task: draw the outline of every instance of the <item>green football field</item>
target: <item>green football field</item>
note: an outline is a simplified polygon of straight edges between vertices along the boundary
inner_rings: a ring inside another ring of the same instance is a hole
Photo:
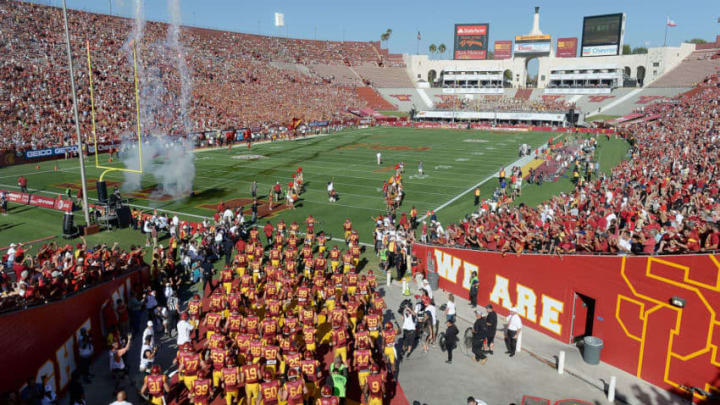
[[[509,132],[442,130],[378,127],[348,130],[331,135],[305,139],[253,145],[251,150],[244,146],[237,146],[230,151],[226,149],[197,151],[195,155],[196,174],[193,189],[196,195],[178,200],[155,196],[156,180],[150,175],[144,176],[141,189],[123,194],[134,205],[147,209],[157,208],[179,213],[181,217],[192,220],[200,216],[212,217],[220,200],[233,205],[243,205],[249,213],[251,181],[257,180],[259,197],[265,204],[270,187],[277,181],[286,186],[299,166],[303,169],[306,189],[294,211],[280,206],[260,220],[300,222],[310,214],[319,219],[321,224],[319,228],[337,236],[341,233],[343,221],[349,216],[364,242],[371,242],[373,223],[370,218],[384,211],[383,182],[391,176],[395,163],[405,162],[404,184],[406,195],[401,211],[409,211],[415,205],[422,216],[428,210],[435,209],[440,220],[444,222],[457,220],[473,210],[472,189],[479,183],[487,181],[481,189],[484,196],[491,194],[496,183],[491,177],[499,168],[517,160],[518,144],[526,143],[535,149],[557,134],[533,132]],[[41,162],[38,169],[35,164],[0,169],[0,188],[16,189],[17,176],[26,175],[30,189],[50,193],[62,193],[68,188],[79,189],[80,172],[77,160]],[[43,234],[31,217],[39,210],[28,207],[15,207],[10,216],[26,216],[24,224]],[[101,173],[90,158],[86,166],[90,198],[96,198],[94,183]],[[110,172],[105,177],[110,193],[114,185],[122,186],[124,173]],[[340,198],[337,203],[329,203],[326,190],[327,182],[333,179]],[[424,161],[424,177],[417,174],[418,161]],[[119,166],[119,162],[108,163],[108,155],[101,155],[102,164]],[[382,152],[383,165],[376,165],[377,152]],[[10,236],[0,228],[0,243]],[[56,235],[59,224],[49,224]],[[76,210],[76,221],[83,216]],[[266,208],[261,206],[261,214],[266,214]],[[0,222],[9,221],[8,217],[0,218]]]

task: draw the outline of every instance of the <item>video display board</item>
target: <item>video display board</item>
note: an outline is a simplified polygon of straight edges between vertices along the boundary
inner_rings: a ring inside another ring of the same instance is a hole
[[[583,33],[581,45],[583,57],[594,56],[604,56],[619,55],[622,48],[624,34],[625,20],[625,13],[612,14],[584,17],[583,26]]]
[[[489,24],[485,23],[478,23],[476,24],[456,24],[454,32],[454,59],[459,60],[468,60],[487,59],[488,42],[489,34]]]

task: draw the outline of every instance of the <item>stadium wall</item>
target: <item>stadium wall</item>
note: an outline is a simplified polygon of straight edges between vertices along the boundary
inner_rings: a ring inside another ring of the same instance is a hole
[[[684,43],[679,47],[670,47],[650,48],[647,54],[623,55],[614,56],[565,58],[551,57],[538,57],[539,65],[538,72],[539,78],[537,87],[542,88],[546,87],[551,70],[563,67],[586,67],[591,68],[595,65],[616,65],[621,68],[631,67],[631,77],[636,78],[639,66],[645,67],[644,87],[676,66],[695,50],[695,44]],[[433,69],[440,77],[440,72],[447,68],[474,70],[505,70],[509,69],[512,73],[512,87],[524,87],[527,79],[527,58],[514,56],[510,59],[498,60],[432,60],[426,55],[403,55],[409,75],[415,84],[420,80],[427,81],[429,72]]]
[[[585,333],[588,323],[592,325],[592,335],[604,340],[601,360],[668,390],[684,385],[701,387],[710,392],[718,392],[720,329],[720,259],[713,255],[656,256],[567,256],[526,254],[518,255],[419,245],[413,248],[423,268],[439,272],[439,288],[467,298],[471,272],[477,270],[479,279],[478,304],[492,303],[500,314],[507,315],[512,307],[517,306],[526,326],[568,344]],[[685,300],[682,308],[670,303],[674,296]],[[587,299],[594,300],[594,313],[587,314]]]
[[[116,321],[114,307],[114,302],[121,297],[127,303],[130,294],[136,286],[145,285],[148,281],[149,269],[144,267],[79,293],[63,300],[0,315],[0,346],[4,348],[0,357],[0,392],[10,392],[18,389],[25,384],[25,379],[30,375],[38,381],[45,375],[49,377],[49,382],[59,394],[68,388],[72,371],[77,367],[78,345],[81,329],[85,328],[92,336],[95,356],[100,355],[106,356],[105,336]]]
[[[629,67],[631,72],[630,77],[638,78],[638,69],[642,67],[645,71],[643,85],[647,86],[666,72],[674,68],[695,50],[695,44],[684,43],[679,47],[649,48],[647,54],[636,54],[612,56],[592,57],[558,58],[543,57],[539,58],[538,78],[538,87],[545,88],[549,80],[551,70],[567,67],[579,69],[585,68],[592,69],[596,66],[604,67],[610,65],[614,65],[621,69]]]
[[[497,60],[433,60],[429,59],[428,55],[405,55],[405,60],[410,78],[416,85],[419,80],[427,82],[429,71],[434,70],[440,77],[440,72],[451,67],[458,70],[500,70],[504,71],[508,69],[513,72],[513,78],[512,83],[513,87],[518,87],[521,79],[519,73],[525,71],[525,64],[524,59],[517,58]]]

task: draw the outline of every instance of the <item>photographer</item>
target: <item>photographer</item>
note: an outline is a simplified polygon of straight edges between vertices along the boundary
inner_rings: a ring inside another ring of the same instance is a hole
[[[455,324],[454,319],[448,319],[447,324],[447,328],[445,332],[445,342],[446,348],[448,355],[448,359],[445,363],[452,364],[452,351],[456,348],[458,339],[459,330]]]
[[[475,310],[476,320],[473,326],[472,349],[475,361],[479,362],[483,365],[487,362],[487,358],[484,352],[484,346],[487,335],[487,322],[486,318],[481,310]]]
[[[413,348],[415,339],[416,325],[416,320],[415,318],[416,314],[411,307],[411,305],[405,305],[402,310],[403,320],[402,328],[403,330],[403,352],[406,358],[408,357]]]
[[[142,347],[140,353],[139,372],[148,374],[158,351],[158,346],[153,346],[153,340],[151,336],[145,336]]]

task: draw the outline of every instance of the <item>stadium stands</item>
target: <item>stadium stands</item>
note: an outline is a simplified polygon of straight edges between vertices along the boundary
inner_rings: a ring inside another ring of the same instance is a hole
[[[362,85],[362,81],[360,77],[347,66],[343,65],[321,64],[310,65],[310,71],[330,83],[335,83],[350,86],[355,86]]]
[[[716,251],[720,246],[720,182],[716,162],[720,148],[720,133],[713,123],[720,118],[716,103],[720,95],[720,76],[715,75],[705,79],[701,90],[669,102],[644,105],[643,112],[648,118],[636,120],[620,133],[631,142],[631,158],[622,162],[607,176],[596,172],[594,160],[594,140],[583,145],[582,154],[555,143],[551,145],[551,151],[543,151],[546,161],[527,179],[533,183],[556,178],[560,168],[567,169],[576,185],[574,193],[557,196],[535,208],[511,205],[510,190],[514,190],[518,180],[515,176],[500,182],[493,198],[486,200],[470,219],[460,224],[448,226],[446,233],[437,232],[439,223],[432,223],[428,234],[435,237],[435,243],[507,252],[578,253],[662,254]],[[560,158],[556,154],[558,150],[564,151]],[[513,220],[519,217],[524,221]]]
[[[176,69],[176,60],[164,46],[168,25],[150,22],[145,25],[143,44],[138,48],[141,67],[141,85],[151,79],[167,90],[157,99],[143,102],[144,130],[168,133],[190,132],[231,127],[287,124],[293,117],[302,117],[306,120],[331,120],[344,117],[346,108],[361,108],[366,105],[353,89],[362,82],[350,67],[359,65],[368,82],[399,87],[412,86],[402,67],[380,68],[379,44],[360,42],[316,41],[262,36],[195,28],[181,28],[181,40],[189,73],[192,78],[188,128],[181,124],[178,115],[181,78]],[[70,144],[73,133],[63,37],[61,11],[56,8],[21,2],[1,2],[0,19],[5,40],[0,43],[4,56],[0,62],[0,93],[6,101],[0,108],[0,149],[23,150]],[[84,50],[86,40],[90,40],[93,63],[98,134],[101,140],[113,140],[132,128],[135,122],[133,76],[127,39],[132,30],[133,21],[126,19],[71,10],[69,15],[74,52],[82,133],[88,138],[91,129],[88,84]]]
[[[366,64],[358,66],[352,68],[365,80],[366,84],[370,85],[376,88],[384,88],[413,87],[413,84],[408,76],[406,69],[403,67],[378,67],[377,65]]]
[[[704,78],[717,72],[720,67],[720,58],[714,57],[720,53],[720,49],[708,49],[704,50],[698,50],[692,53],[686,58],[676,67],[653,82],[649,87],[661,88],[664,87],[691,87],[702,81]]]

